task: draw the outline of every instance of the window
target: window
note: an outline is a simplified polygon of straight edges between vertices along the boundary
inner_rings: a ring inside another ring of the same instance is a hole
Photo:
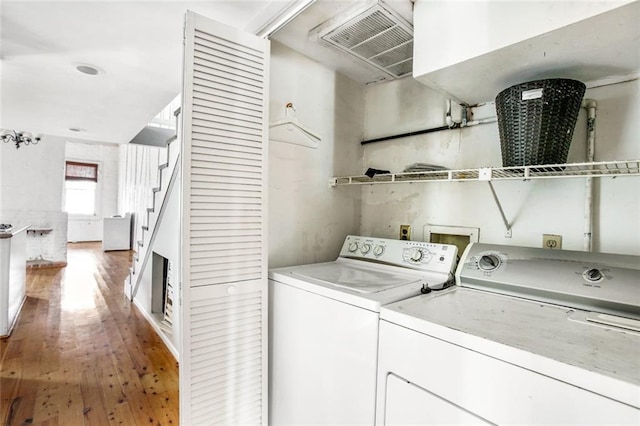
[[[65,169],[65,211],[70,214],[92,215],[96,215],[96,189],[98,178],[98,164],[83,163],[67,161]]]

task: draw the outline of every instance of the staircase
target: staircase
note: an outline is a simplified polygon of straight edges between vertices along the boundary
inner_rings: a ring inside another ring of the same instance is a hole
[[[178,138],[176,134],[167,141],[166,160],[158,165],[158,175],[157,186],[152,189],[151,204],[142,215],[137,218],[136,223],[140,228],[135,234],[137,240],[134,247],[135,253],[129,275],[125,280],[124,287],[125,297],[132,301],[135,297],[145,270],[152,253],[153,244],[158,230],[158,226],[161,222],[168,198],[179,171],[180,151],[180,144],[176,142]],[[176,110],[175,114],[177,123],[180,110]]]

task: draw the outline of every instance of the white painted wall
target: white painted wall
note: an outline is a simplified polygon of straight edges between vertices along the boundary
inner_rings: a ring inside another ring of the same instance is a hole
[[[170,168],[164,169],[163,188],[167,187],[170,182],[172,168],[176,161],[180,147],[180,140],[171,143],[171,158],[167,160],[168,148],[133,144],[121,145],[119,149],[119,182],[118,203],[120,214],[132,213],[134,219],[133,230],[134,251],[141,249],[135,242],[143,240],[142,225],[149,225],[150,229],[145,234],[147,238],[152,234],[155,221],[152,216],[151,224],[147,224],[147,208],[153,207],[153,188],[160,186],[158,165],[169,162]],[[174,280],[174,304],[173,329],[171,334],[159,333],[174,355],[178,356],[180,325],[179,321],[180,315],[177,299],[177,290],[180,264],[179,260],[180,240],[180,178],[178,177],[171,192],[167,194],[168,199],[164,213],[158,225],[157,235],[152,243],[145,241],[151,251],[147,265],[139,274],[132,277],[136,282],[139,276],[140,282],[134,301],[153,325],[157,325],[157,319],[152,313],[153,273],[153,252],[171,261]],[[160,209],[164,192],[157,192],[155,208]],[[145,252],[143,248],[138,254],[143,260]],[[142,268],[142,260],[136,267]]]
[[[146,209],[153,206],[153,194],[152,189],[158,186],[159,175],[158,170],[158,165],[166,162],[167,148],[132,144],[125,144],[120,146],[119,159],[119,177],[118,208],[120,216],[128,213],[132,215],[133,236],[132,240],[135,248],[135,242],[141,239],[141,228],[146,222]]]
[[[358,232],[360,212],[359,190],[352,188],[344,188],[338,191],[330,189],[328,185],[329,179],[336,175],[361,174],[361,148],[359,142],[362,137],[364,91],[362,86],[346,78],[274,41],[272,45],[270,95],[270,122],[284,118],[286,104],[290,102],[294,104],[297,120],[323,137],[317,149],[270,141],[269,158],[269,268],[334,260],[346,235]]]
[[[110,144],[83,143],[66,141],[66,161],[88,162],[98,164],[98,181],[96,189],[96,214],[91,216],[85,215],[69,215],[67,240],[71,242],[90,241],[101,241],[103,236],[103,218],[118,214],[118,174],[119,152],[118,145]]]
[[[165,335],[172,345],[171,349],[174,354],[178,353],[180,338],[180,306],[178,302],[178,277],[180,277],[180,224],[180,193],[181,181],[179,177],[175,181],[172,192],[168,194],[169,198],[151,251],[171,261],[174,280],[173,331],[170,335]],[[135,304],[149,316],[152,311],[152,268],[153,257],[152,255],[141,278],[141,283],[135,298]]]
[[[18,227],[30,225],[36,228],[54,228],[51,232],[40,235],[30,234],[27,239],[27,260],[41,259],[56,262],[66,262],[67,220],[66,213],[62,212],[62,197],[65,151],[65,139],[45,135],[38,145],[21,146],[18,150],[11,144],[0,145],[0,223],[9,223]]]
[[[558,179],[525,182],[515,181],[495,181],[494,186],[501,200],[508,220],[513,223],[513,238],[505,238],[503,224],[487,183],[465,182],[380,185],[362,187],[362,217],[360,234],[380,237],[397,238],[400,223],[413,225],[413,239],[421,240],[425,224],[480,227],[480,242],[540,247],[543,233],[563,235],[563,249],[582,250],[585,179]],[[364,150],[364,166],[400,171],[408,164],[422,162],[441,165],[454,169],[501,165],[500,148],[497,123],[464,129],[441,132],[367,145]],[[398,81],[367,87],[365,94],[365,136],[369,138],[442,125],[446,98],[409,77]],[[633,177],[595,179],[594,251],[640,255],[640,178]],[[640,132],[640,81],[631,82],[587,90],[585,98],[595,99],[598,104],[596,161],[640,158],[640,147],[637,136]],[[579,117],[569,156],[569,162],[584,161],[586,145],[586,110]]]

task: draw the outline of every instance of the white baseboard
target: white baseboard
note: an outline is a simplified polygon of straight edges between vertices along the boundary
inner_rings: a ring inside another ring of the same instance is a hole
[[[173,343],[163,331],[157,323],[156,319],[140,305],[138,301],[134,297],[133,303],[143,315],[145,318],[155,331],[157,335],[161,338],[169,350],[177,361],[179,362],[179,354]]]

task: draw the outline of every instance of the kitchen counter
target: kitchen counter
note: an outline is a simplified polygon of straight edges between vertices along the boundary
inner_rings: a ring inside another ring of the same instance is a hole
[[[20,228],[11,227],[0,231],[0,337],[5,337],[10,334],[26,297],[26,232],[28,225]]]

